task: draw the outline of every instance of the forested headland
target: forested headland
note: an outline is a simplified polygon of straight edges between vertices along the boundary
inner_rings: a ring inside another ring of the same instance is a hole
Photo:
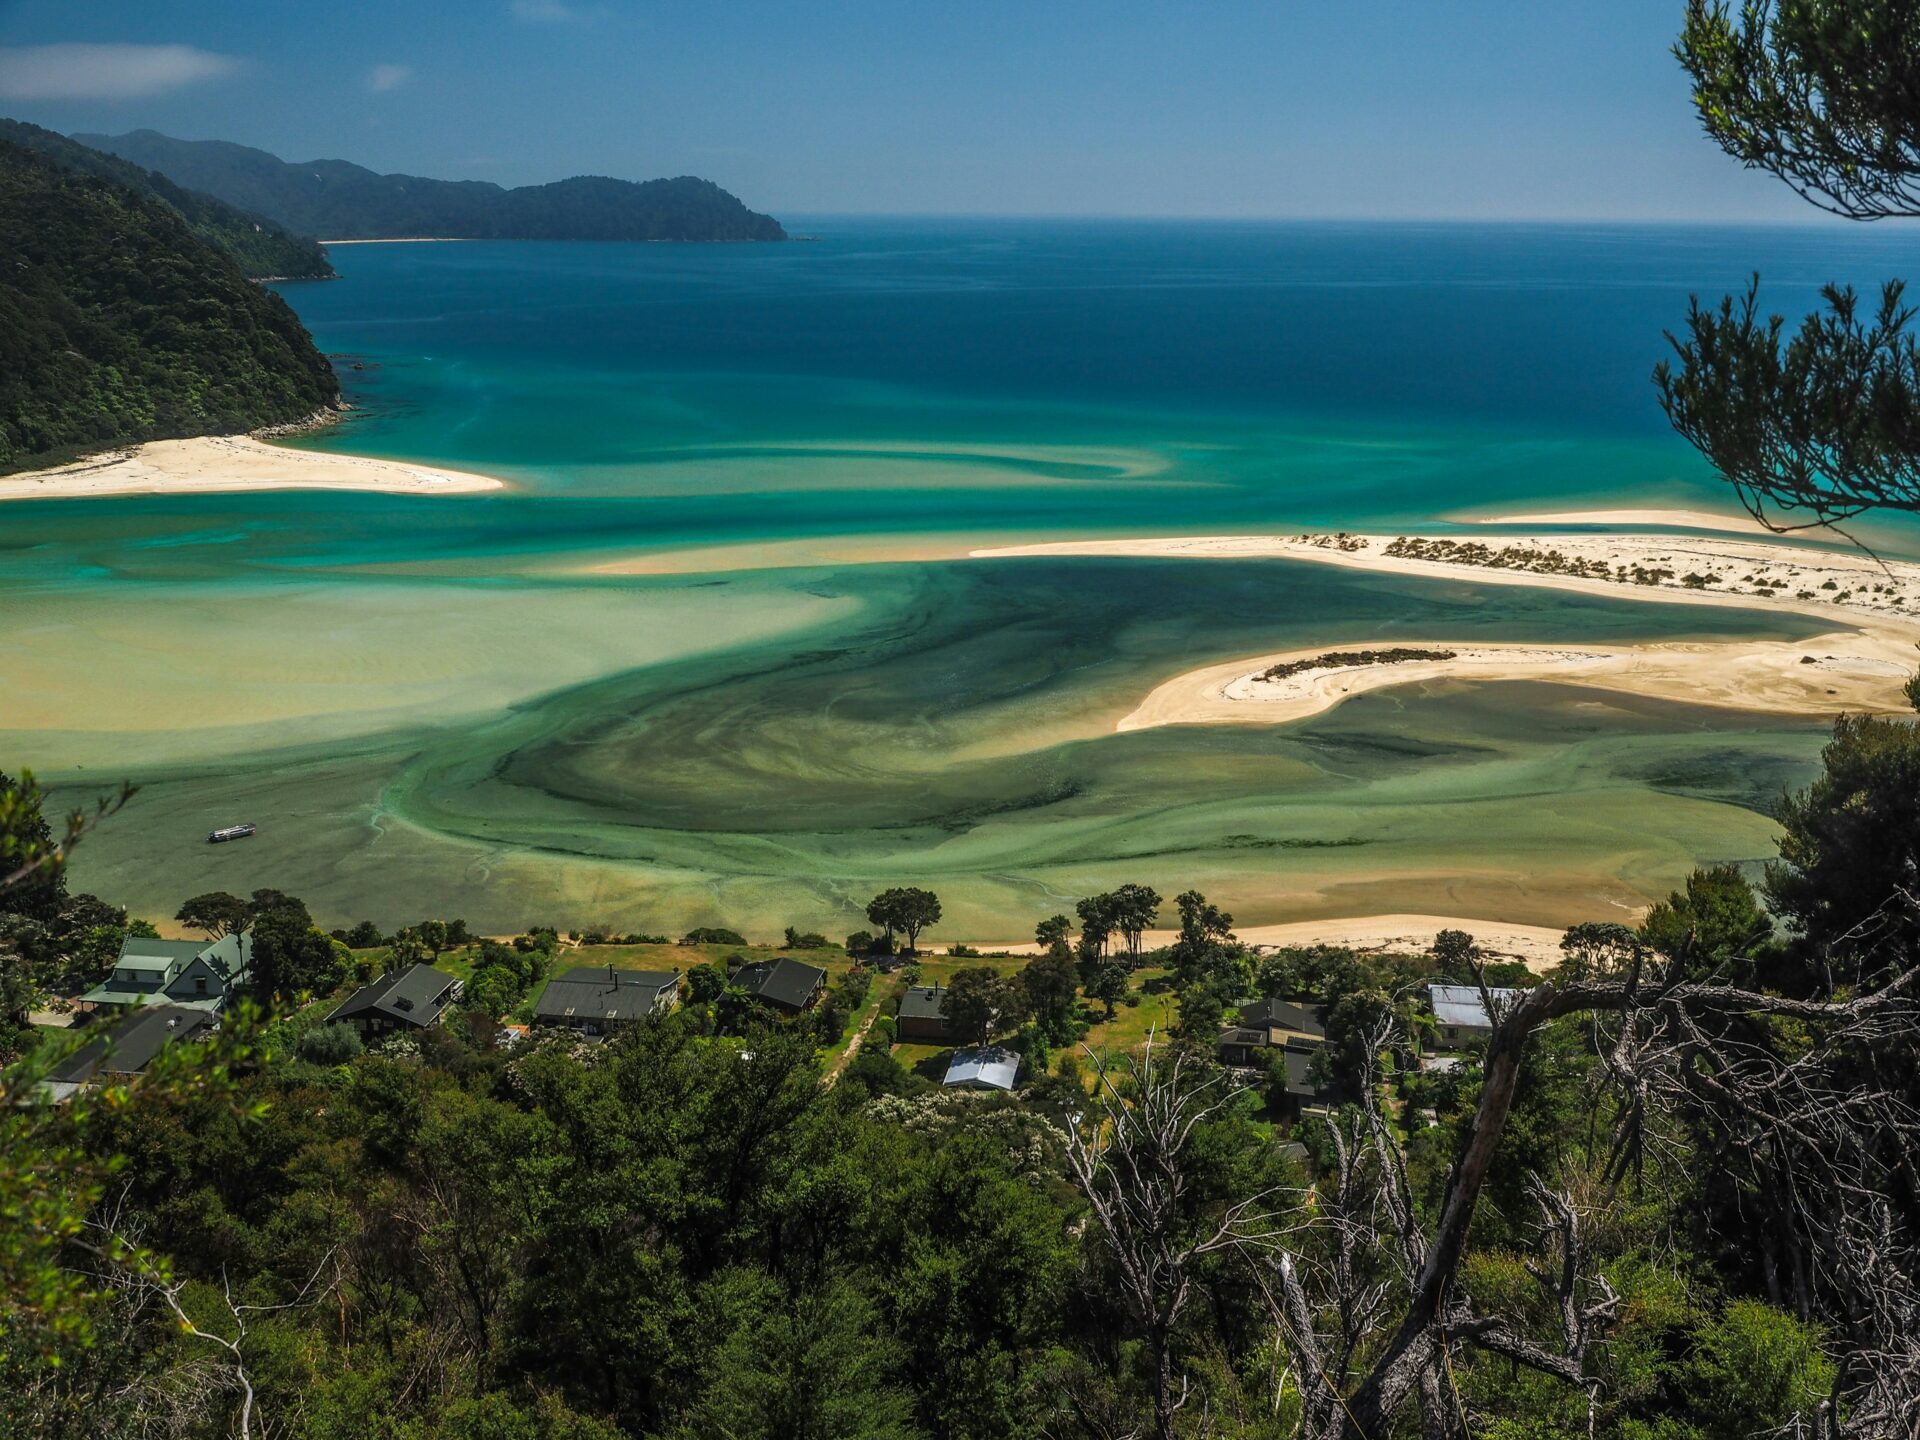
[[[250,281],[240,259],[195,230],[231,231],[231,221],[205,206],[190,215],[150,185],[136,186],[0,137],[0,472],[48,463],[117,444],[154,439],[237,432],[298,422],[338,402],[337,378],[292,310],[279,296]]]
[[[96,175],[150,200],[157,200],[178,212],[195,235],[231,256],[250,279],[314,279],[334,277],[335,272],[323,248],[315,240],[293,234],[272,220],[241,210],[211,195],[183,188],[163,175],[86,146],[44,128],[8,119],[0,119],[0,139],[39,153],[67,172]]]

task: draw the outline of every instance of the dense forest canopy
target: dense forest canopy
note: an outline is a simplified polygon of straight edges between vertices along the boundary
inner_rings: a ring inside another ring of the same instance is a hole
[[[331,278],[335,272],[322,247],[313,239],[293,235],[271,220],[239,209],[207,194],[185,189],[168,178],[45,129],[19,121],[0,119],[0,138],[41,154],[65,170],[99,176],[146,198],[164,202],[182,215],[194,234],[230,255],[250,279]]]
[[[812,1007],[773,1007],[753,993],[741,936],[713,926],[684,937],[716,953],[682,972],[678,1004],[597,1034],[535,1001],[556,975],[612,976],[620,946],[672,947],[664,935],[474,936],[458,919],[323,930],[297,897],[272,889],[185,898],[174,920],[210,941],[251,938],[252,978],[215,1037],[167,1046],[145,1072],[55,1102],[42,1082],[83,1038],[30,1023],[51,996],[97,982],[141,923],[109,900],[68,890],[64,852],[114,805],[49,826],[33,781],[0,779],[0,1060],[0,1314],[0,1434],[497,1440],[791,1440],[1580,1440],[1908,1440],[1920,1402],[1920,1297],[1913,1244],[1920,1012],[1907,925],[1823,928],[1832,908],[1911,921],[1903,879],[1920,859],[1920,726],[1895,718],[1839,724],[1821,778],[1785,813],[1782,858],[1758,889],[1733,866],[1699,871],[1639,926],[1576,925],[1546,974],[1482,954],[1469,933],[1443,931],[1424,955],[1249,948],[1203,894],[1179,893],[1170,943],[1150,943],[1166,902],[1132,881],[1035,926],[1039,955],[904,952],[885,935],[857,931],[833,957],[820,934],[787,933],[833,979]],[[373,1034],[340,1022],[348,992],[430,966],[467,987],[429,1022]],[[1277,1052],[1264,1074],[1222,1054],[1251,1016],[1326,1033],[1304,1077]],[[950,1048],[988,1040],[1019,1063],[1011,1094],[943,1087]],[[1442,1042],[1430,981],[1482,1001],[1482,1036]],[[954,1031],[944,1046],[906,1042],[904,998],[943,992]],[[873,897],[882,924],[939,926],[937,896],[901,887]],[[1845,863],[1857,851],[1885,857],[1864,879]]]
[[[249,281],[234,258],[198,235],[174,205],[96,174],[65,168],[45,155],[0,139],[0,472],[129,441],[236,432],[299,421],[338,402],[337,379],[290,307],[279,296]]]
[[[417,237],[627,241],[778,241],[787,235],[773,218],[749,210],[735,197],[709,181],[687,176],[641,182],[586,176],[509,190],[483,181],[446,181],[400,174],[382,175],[339,159],[291,163],[257,149],[220,141],[181,141],[147,129],[116,136],[81,134],[77,141],[168,175],[176,182],[273,219],[298,233],[332,239]]]

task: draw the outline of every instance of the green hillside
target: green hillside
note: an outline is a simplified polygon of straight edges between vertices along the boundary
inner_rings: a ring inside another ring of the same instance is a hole
[[[487,182],[438,180],[401,174],[383,175],[339,159],[288,163],[267,152],[227,142],[178,140],[147,129],[119,136],[75,135],[78,142],[164,174],[179,184],[272,219],[298,233],[334,239],[430,236],[487,239],[546,239],[624,241],[776,241],[788,238],[776,219],[754,212],[713,182],[691,177],[634,182],[602,177],[580,177],[510,190]]]
[[[196,235],[230,254],[251,279],[331,278],[335,272],[324,250],[316,241],[289,233],[277,223],[228,204],[210,195],[183,188],[163,175],[142,168],[124,159],[84,146],[53,131],[19,121],[0,118],[0,138],[43,155],[63,169],[100,176],[144,196],[164,202],[179,212]]]
[[[95,175],[62,168],[43,155],[0,139],[0,471],[23,468],[114,444],[147,439],[236,432],[298,420],[338,400],[337,379],[289,306],[277,295],[249,281],[233,258],[197,235],[172,205]]]

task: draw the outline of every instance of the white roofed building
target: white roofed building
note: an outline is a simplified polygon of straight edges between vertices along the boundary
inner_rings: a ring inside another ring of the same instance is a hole
[[[1489,1015],[1485,997],[1491,997],[1496,1010],[1502,1013],[1516,1001],[1520,991],[1509,988],[1491,988],[1484,992],[1475,985],[1432,984],[1428,987],[1439,1043],[1444,1047],[1484,1041],[1492,1034],[1493,1018]]]
[[[1014,1089],[1021,1059],[1020,1053],[1001,1047],[986,1046],[958,1050],[954,1053],[943,1083],[951,1087],[1010,1091]]]

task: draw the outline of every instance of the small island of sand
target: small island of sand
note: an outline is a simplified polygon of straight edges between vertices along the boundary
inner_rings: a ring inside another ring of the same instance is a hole
[[[286,448],[247,435],[152,441],[50,469],[0,476],[0,500],[52,499],[141,494],[162,495],[246,491],[339,489],[411,495],[467,494],[502,489],[505,482],[484,475],[369,457]]]
[[[1800,641],[1670,642],[1598,646],[1487,643],[1440,635],[1394,638],[1394,649],[1369,653],[1352,644],[1308,647],[1199,667],[1157,685],[1115,728],[1124,731],[1171,724],[1282,723],[1324,712],[1350,696],[1386,687],[1454,680],[1542,680],[1699,704],[1791,714],[1897,713],[1911,708],[1901,688],[1920,660],[1920,563],[1878,560],[1864,553],[1761,540],[1606,533],[1475,538],[1338,534],[1069,542],[973,551],[976,558],[1042,554],[1296,559],[1402,575],[1560,588],[1654,602],[1771,609],[1833,621],[1833,631]]]

